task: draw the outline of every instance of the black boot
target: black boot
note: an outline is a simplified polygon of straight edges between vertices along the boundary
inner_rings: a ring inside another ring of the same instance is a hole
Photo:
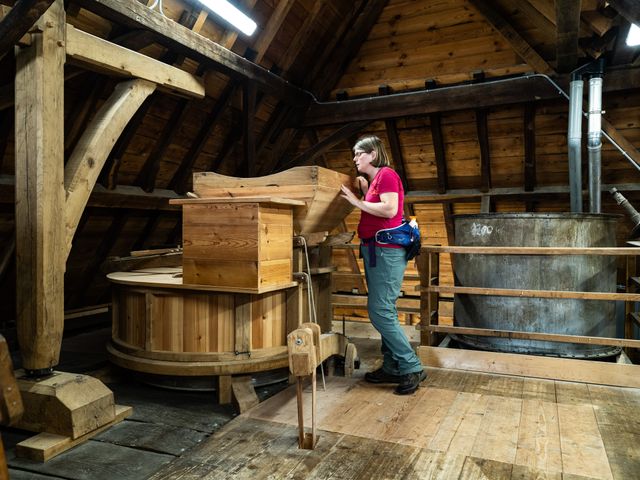
[[[414,393],[418,388],[420,383],[427,378],[426,372],[423,370],[419,372],[411,373],[401,376],[401,380],[399,384],[396,388],[394,392],[399,395],[406,395]]]
[[[366,382],[378,384],[385,383],[390,383],[397,384],[401,383],[403,376],[390,374],[384,371],[382,367],[372,372],[367,372],[364,377]]]

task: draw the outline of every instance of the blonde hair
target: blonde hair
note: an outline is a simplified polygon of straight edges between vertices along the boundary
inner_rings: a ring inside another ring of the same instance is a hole
[[[374,135],[367,135],[358,139],[353,148],[354,152],[358,149],[367,153],[371,153],[372,151],[376,151],[376,158],[371,163],[371,165],[378,168],[391,165],[391,163],[384,146],[380,138]]]

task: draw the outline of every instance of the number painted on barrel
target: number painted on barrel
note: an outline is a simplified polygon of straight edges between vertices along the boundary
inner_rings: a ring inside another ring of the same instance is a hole
[[[474,236],[485,236],[490,235],[493,231],[494,227],[490,225],[486,225],[475,223],[473,223],[471,229],[471,234]]]

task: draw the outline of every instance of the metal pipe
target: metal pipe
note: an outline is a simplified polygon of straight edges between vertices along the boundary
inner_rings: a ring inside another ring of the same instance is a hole
[[[570,84],[568,132],[569,179],[570,189],[570,197],[571,213],[582,213],[582,189],[581,166],[582,111],[583,83],[582,79],[575,79]]]
[[[630,217],[634,225],[630,237],[631,239],[637,238],[640,234],[640,214],[630,203],[615,187],[614,187],[609,190],[614,199],[618,205],[622,207],[627,213]]]
[[[589,108],[588,131],[587,147],[589,160],[589,205],[591,213],[601,213],[601,149],[602,145],[601,138],[602,93],[602,77],[595,76],[590,78],[589,83]]]

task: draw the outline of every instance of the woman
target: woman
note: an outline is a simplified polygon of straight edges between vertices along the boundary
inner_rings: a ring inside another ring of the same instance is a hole
[[[407,263],[404,248],[398,245],[379,244],[374,241],[375,233],[380,230],[399,226],[402,221],[404,194],[402,183],[397,173],[391,168],[388,156],[380,139],[375,136],[366,136],[359,139],[353,148],[354,154],[353,160],[359,173],[365,175],[368,180],[358,175],[356,184],[364,194],[364,199],[359,199],[348,187],[342,186],[342,197],[361,210],[361,216],[358,228],[358,235],[361,240],[361,255],[364,259],[365,271],[368,288],[368,313],[372,324],[381,335],[382,343],[383,364],[381,368],[365,374],[365,380],[372,383],[393,383],[398,384],[394,392],[401,395],[414,393],[426,376],[421,364],[399,324],[397,311],[395,303],[399,295]]]

